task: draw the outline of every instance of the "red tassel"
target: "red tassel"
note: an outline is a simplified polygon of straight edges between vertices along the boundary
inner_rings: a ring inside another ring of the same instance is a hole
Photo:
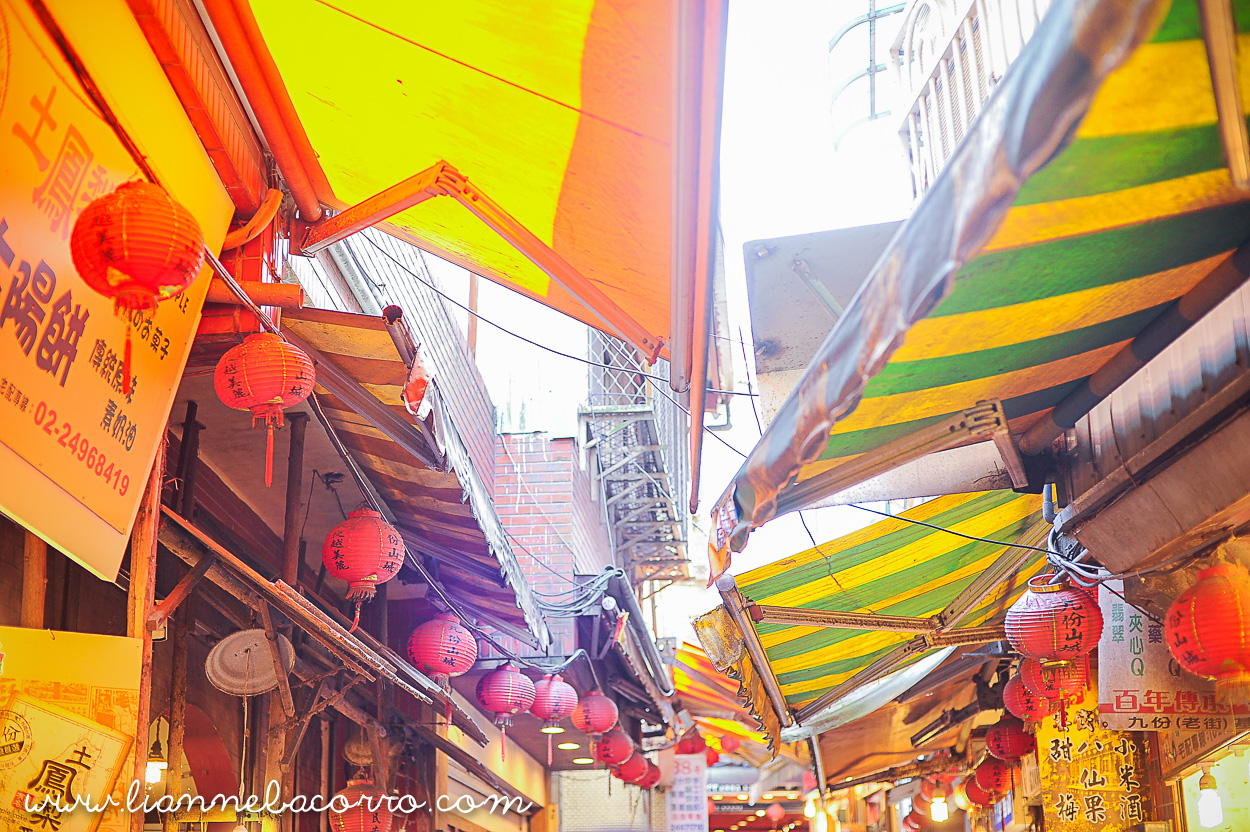
[[[448,692],[445,709],[445,721],[448,726],[452,726],[453,714],[453,706],[450,692]]]
[[[501,762],[506,762],[506,727],[501,726],[500,730],[501,738]]]
[[[553,745],[552,734],[548,733],[547,736],[547,760],[549,768],[553,763]]]
[[[361,608],[359,601],[356,605],[354,618],[351,626],[348,632],[350,634],[355,632],[360,622]],[[272,427],[270,430],[270,443],[272,443]],[[272,449],[272,444],[270,446]]]
[[[274,425],[270,420],[267,424],[267,442],[265,472],[265,483],[266,487],[270,487],[272,483],[272,479],[274,434]]]
[[[131,370],[132,348],[132,334],[131,336],[132,325],[128,320],[125,334],[123,356],[123,379],[122,386],[124,395],[129,396],[131,392]]]

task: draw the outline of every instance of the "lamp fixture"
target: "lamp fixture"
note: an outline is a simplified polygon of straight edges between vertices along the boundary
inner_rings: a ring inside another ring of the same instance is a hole
[[[1217,785],[1216,780],[1210,772],[1210,765],[1202,766],[1203,774],[1199,781],[1199,789],[1198,812],[1200,825],[1205,828],[1213,828],[1223,823],[1222,802],[1217,791]]]
[[[168,769],[168,762],[165,757],[158,735],[151,745],[145,771],[145,783],[150,784],[159,783],[162,776],[162,772]]]

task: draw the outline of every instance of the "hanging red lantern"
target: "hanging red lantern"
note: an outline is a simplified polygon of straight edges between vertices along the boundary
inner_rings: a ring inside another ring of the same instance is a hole
[[[1021,720],[1030,721],[1040,720],[1050,713],[1050,704],[1027,689],[1024,685],[1020,675],[1011,677],[1006,684],[1003,695],[1004,707],[1013,715]]]
[[[697,729],[691,729],[682,736],[679,740],[676,747],[676,753],[681,754],[703,754],[707,747],[706,742]]]
[[[919,787],[919,794],[927,801],[932,801],[935,793],[935,784],[931,781],[927,779],[921,779]]]
[[[976,768],[975,777],[977,784],[991,794],[1002,794],[1006,792],[1012,787],[1014,771],[1011,764],[990,755]]]
[[[547,735],[548,765],[552,764],[553,757],[552,746],[552,735],[565,731],[559,722],[572,715],[578,705],[578,697],[575,689],[563,680],[560,675],[547,674],[535,684],[535,698],[529,712],[544,722],[540,730]]]
[[[997,800],[996,796],[983,788],[978,783],[975,778],[969,778],[962,783],[963,790],[965,795],[969,801],[976,805],[984,807],[992,806]]]
[[[775,826],[786,814],[784,807],[779,803],[774,802],[768,806],[765,811],[765,815]]]
[[[195,217],[158,185],[146,182],[129,182],[88,204],[75,220],[70,240],[71,256],[76,270],[90,288],[114,301],[115,315],[154,311],[159,301],[176,296],[192,283],[203,267],[205,247],[202,231]],[[132,319],[128,321],[123,354],[123,393],[130,394],[131,335]]]
[[[913,795],[911,799],[913,807],[927,815],[932,803],[932,798],[921,791]]]
[[[329,822],[334,832],[389,832],[393,822],[393,816],[389,810],[385,793],[370,780],[358,779],[349,781],[347,787],[335,795],[330,801]],[[347,805],[352,807],[342,812],[333,810],[336,805]]]
[[[1045,663],[1069,661],[1086,655],[1096,647],[1103,628],[1103,618],[1098,605],[1088,592],[1071,586],[1066,577],[1059,578],[1046,574],[1031,579],[1027,590],[1006,613],[1005,630],[1012,647],[1023,655]]]
[[[1075,660],[1059,664],[1045,665],[1031,658],[1021,660],[1019,674],[1023,685],[1032,693],[1041,698],[1054,702],[1071,702],[1080,699],[1088,685],[1088,669],[1085,656]]]
[[[730,734],[721,736],[720,745],[722,753],[732,754],[738,751],[741,746],[741,741],[737,736]]]
[[[928,818],[918,810],[914,810],[905,818],[905,822],[908,823],[913,830],[922,830],[928,822]]]
[[[476,687],[476,695],[479,702],[486,710],[494,714],[494,724],[501,729],[501,759],[506,757],[506,729],[511,726],[513,716],[530,708],[535,700],[535,687],[532,681],[526,676],[510,661],[500,667],[485,674],[479,681]]]
[[[219,361],[214,372],[214,388],[220,400],[230,408],[251,411],[254,428],[260,419],[267,429],[265,484],[270,487],[272,480],[273,430],[283,425],[283,410],[307,400],[315,385],[315,373],[312,362],[303,351],[281,339],[278,335],[266,332],[249,335],[243,342],[227,351]]]
[[[1036,746],[1035,736],[1025,729],[1024,723],[1020,719],[1012,717],[1005,717],[989,728],[986,735],[986,745],[989,753],[1000,760],[1009,761],[1016,761],[1033,752]]]
[[[398,531],[386,521],[380,513],[367,508],[360,508],[351,512],[346,520],[333,527],[324,540],[322,552],[323,562],[329,574],[350,584],[346,599],[359,603],[371,600],[376,593],[376,585],[387,582],[398,573],[404,558],[404,543]]]
[[[592,690],[580,699],[571,717],[574,726],[588,735],[593,742],[598,742],[604,734],[617,725],[618,719],[618,710],[616,704],[599,690]]]
[[[1216,682],[1216,692],[1222,702],[1244,702],[1250,689],[1250,576],[1243,565],[1223,563],[1199,571],[1196,583],[1178,596],[1169,609],[1165,622],[1165,641],[1173,657],[1189,672]]]
[[[648,772],[650,768],[650,763],[642,753],[636,751],[616,767],[613,774],[626,783],[637,784]]]
[[[710,768],[718,763],[720,759],[720,754],[714,749],[709,746],[705,750],[706,766]]]
[[[605,733],[597,748],[597,760],[611,766],[616,766],[622,763],[636,752],[632,740],[618,728]]]
[[[478,656],[478,645],[472,633],[462,625],[456,616],[449,613],[438,613],[432,619],[417,626],[410,636],[408,643],[408,656],[414,667],[427,675],[446,690],[449,685],[450,678],[462,675],[472,668]]]
[[[659,782],[661,778],[661,771],[657,765],[648,761],[646,773],[635,783],[642,789],[647,790],[654,788]]]

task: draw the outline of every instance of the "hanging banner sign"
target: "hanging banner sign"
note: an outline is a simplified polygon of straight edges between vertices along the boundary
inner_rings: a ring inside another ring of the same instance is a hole
[[[1099,691],[1088,690],[1081,700],[1068,706],[1066,720],[1057,713],[1043,720],[1036,734],[1041,775],[1046,828],[1062,829],[1068,832],[1127,832],[1149,818],[1149,782],[1142,734],[1107,731],[1099,726]]]
[[[189,351],[210,279],[205,271],[188,290],[148,314],[114,315],[112,301],[88,288],[73,268],[68,241],[76,217],[89,202],[140,176],[133,160],[30,9],[19,0],[0,0],[0,113],[0,446],[0,509],[102,578],[114,580]],[[108,95],[111,77],[135,85],[136,73],[163,84],[166,98],[178,103],[125,3],[106,0],[59,15],[52,2],[53,17],[78,29],[82,17],[103,18],[91,37],[110,38],[110,63],[88,65],[99,86],[121,114],[125,110]],[[198,217],[210,242],[219,245],[231,212],[219,182],[180,171],[161,183]],[[132,133],[160,174],[160,162],[202,172],[207,163],[201,146],[180,141],[177,118],[186,126],[185,113],[170,113],[166,99],[142,102],[166,115],[162,134]],[[128,327],[132,338],[131,389],[123,390],[122,356]],[[91,43],[74,43],[86,63],[93,52]]]
[[[135,737],[138,712],[142,640],[128,638],[0,626],[0,652],[4,656],[0,674],[0,823],[9,829],[54,832],[128,832],[131,818],[120,807],[93,813],[80,806],[70,811],[57,811],[54,800],[69,810],[79,796],[100,807],[109,795],[122,807],[134,773],[128,753]]]
[[[704,754],[676,754],[674,758],[673,784],[667,796],[668,832],[708,832],[708,820],[706,759]]]
[[[1163,626],[1123,599],[1122,581],[1109,581],[1099,587],[1099,602],[1105,624],[1099,643],[1098,656],[1099,719],[1102,726],[1110,730],[1210,732],[1226,732],[1235,729],[1234,709],[1217,701],[1213,683],[1184,671],[1171,655],[1163,639]],[[1250,709],[1240,706],[1238,716],[1250,714]]]

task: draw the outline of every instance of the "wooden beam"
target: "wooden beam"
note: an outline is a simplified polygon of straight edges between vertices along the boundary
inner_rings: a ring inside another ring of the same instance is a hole
[[[292,586],[299,586],[301,511],[303,483],[302,478],[305,438],[309,415],[297,411],[287,417],[290,430],[283,537],[282,580]]]
[[[170,640],[172,651],[172,667],[169,706],[169,729],[167,755],[166,793],[178,797],[183,794],[182,780],[183,776],[182,761],[185,737],[185,716],[187,692],[187,641],[195,626],[195,604],[193,594],[174,618]],[[167,812],[164,817],[163,832],[178,832],[178,823],[174,812]],[[150,629],[151,623],[150,617],[148,623]]]
[[[41,629],[45,627],[45,614],[47,575],[47,543],[28,529],[25,533],[23,560],[23,575],[20,623],[21,627]]]
[[[286,669],[283,662],[276,631],[274,627],[268,603],[261,599],[258,610],[269,647],[269,652],[277,681],[283,713],[287,719],[294,717],[295,711],[293,698]]]
[[[150,632],[154,632],[160,629],[174,614],[182,603],[187,599],[215,561],[212,556],[205,556],[189,571],[184,574],[167,597],[157,604],[154,610],[148,617],[145,628]]]

